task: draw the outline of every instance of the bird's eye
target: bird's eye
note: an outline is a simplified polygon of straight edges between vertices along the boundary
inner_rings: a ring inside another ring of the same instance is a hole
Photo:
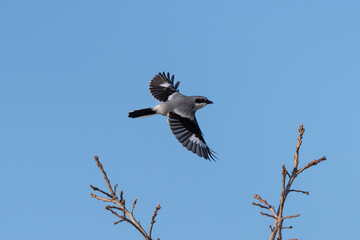
[[[206,99],[197,99],[196,98],[195,103],[202,103],[206,102]]]

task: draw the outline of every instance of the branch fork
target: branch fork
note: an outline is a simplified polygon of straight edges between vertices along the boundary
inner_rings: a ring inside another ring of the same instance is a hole
[[[257,194],[253,197],[260,203],[256,203],[252,202],[252,204],[261,208],[267,209],[271,214],[263,213],[265,212],[260,211],[260,214],[274,219],[274,223],[272,227],[270,224],[271,235],[270,236],[270,240],[274,240],[276,236],[276,240],[282,240],[282,229],[291,229],[293,226],[287,227],[283,227],[283,220],[288,219],[295,218],[301,216],[299,214],[283,217],[283,211],[285,202],[287,195],[291,192],[297,192],[309,195],[308,191],[297,190],[291,189],[291,186],[296,177],[305,170],[311,167],[316,165],[321,162],[326,160],[325,156],[319,159],[315,159],[310,162],[298,171],[299,159],[299,152],[302,142],[303,135],[305,130],[301,124],[298,129],[299,135],[296,147],[294,158],[294,166],[292,170],[291,175],[287,170],[283,164],[282,169],[282,189],[279,207],[276,212],[274,207],[269,204]]]
[[[93,190],[93,191],[102,193],[106,197],[101,197],[94,194],[95,193],[90,193],[90,196],[99,200],[110,203],[114,204],[116,206],[112,206],[108,205],[104,208],[113,214],[121,220],[114,222],[114,226],[115,225],[122,222],[128,222],[138,230],[143,236],[147,240],[152,240],[151,236],[154,223],[156,222],[155,219],[160,208],[161,210],[160,203],[156,208],[152,217],[149,233],[147,233],[141,225],[139,220],[138,222],[133,214],[137,202],[137,198],[134,200],[131,211],[128,211],[125,205],[125,200],[123,197],[123,191],[119,191],[119,198],[116,194],[117,184],[112,188],[111,184],[104,169],[97,156],[94,157],[97,164],[103,175],[109,189],[110,193],[104,191],[98,188],[91,185],[90,186]],[[123,213],[119,215],[118,211]]]

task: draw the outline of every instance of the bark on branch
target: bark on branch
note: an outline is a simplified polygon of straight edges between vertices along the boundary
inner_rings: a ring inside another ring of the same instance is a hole
[[[271,234],[269,239],[272,240],[282,240],[282,229],[291,229],[293,226],[287,227],[283,227],[283,221],[286,219],[295,218],[300,216],[300,214],[289,216],[283,217],[283,211],[285,202],[287,197],[290,192],[296,192],[303,193],[309,195],[308,191],[297,190],[291,189],[291,186],[297,176],[305,170],[311,167],[316,165],[321,162],[326,160],[325,156],[319,159],[315,159],[310,162],[298,171],[299,159],[299,152],[302,142],[303,135],[305,130],[301,124],[298,129],[299,135],[296,147],[294,158],[294,166],[292,170],[291,175],[287,170],[283,164],[282,169],[282,189],[280,201],[277,211],[275,211],[274,207],[268,204],[266,200],[261,198],[258,194],[253,197],[263,204],[261,204],[252,202],[253,205],[263,208],[267,209],[272,214],[267,214],[260,211],[260,214],[273,218],[274,218],[274,222],[273,226],[270,225]]]
[[[103,175],[109,189],[110,193],[104,191],[98,188],[91,185],[90,186],[93,190],[101,193],[105,195],[105,197],[101,197],[94,194],[95,193],[90,193],[90,196],[97,199],[102,201],[107,202],[114,204],[114,206],[108,205],[104,208],[113,214],[121,220],[114,222],[115,225],[121,222],[128,222],[138,230],[146,240],[152,240],[151,236],[154,223],[156,222],[155,219],[160,208],[160,203],[156,208],[151,221],[150,230],[148,234],[141,225],[140,222],[136,220],[133,214],[134,209],[137,202],[137,199],[134,200],[132,207],[131,212],[128,211],[125,205],[125,200],[123,197],[123,193],[121,190],[119,193],[119,198],[116,194],[116,189],[118,185],[116,184],[113,189],[110,182],[104,169],[97,156],[94,157],[97,164]],[[119,214],[120,211],[123,214]]]

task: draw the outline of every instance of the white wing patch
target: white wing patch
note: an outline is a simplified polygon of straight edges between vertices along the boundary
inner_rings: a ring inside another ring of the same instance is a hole
[[[189,139],[191,141],[196,144],[200,145],[202,147],[208,146],[206,144],[202,142],[199,138],[198,139],[194,133]]]
[[[180,82],[177,82],[174,86],[174,75],[171,76],[171,78],[169,73],[165,74],[165,72],[157,74],[150,82],[149,87],[150,92],[154,98],[160,101],[160,102],[164,102],[167,101],[169,96],[176,92],[178,92],[177,87],[178,87]]]
[[[186,148],[190,151],[198,155],[199,156],[209,160],[215,160],[216,158],[213,151],[209,148],[205,141],[203,137],[200,129],[197,123],[196,119],[191,120],[190,118],[180,116],[174,112],[170,112],[168,116],[168,121],[172,132],[180,143]]]
[[[165,82],[159,85],[162,87],[165,87],[166,88],[170,86],[173,86],[169,83]]]

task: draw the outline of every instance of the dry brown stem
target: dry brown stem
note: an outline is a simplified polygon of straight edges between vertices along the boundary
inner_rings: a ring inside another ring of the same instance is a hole
[[[260,212],[261,216],[262,215],[276,219],[276,217],[272,215],[265,213],[261,211]]]
[[[268,207],[261,205],[262,204],[252,202],[253,205],[258,206],[262,208],[268,209]]]
[[[105,206],[105,209],[109,211],[117,217],[121,219],[113,224],[117,225],[119,223],[124,221],[129,223],[137,229],[143,236],[147,240],[152,240],[151,235],[153,226],[156,221],[155,220],[157,213],[160,209],[160,203],[157,207],[152,218],[149,234],[144,230],[139,221],[136,220],[133,214],[134,209],[138,199],[135,199],[130,213],[125,206],[125,200],[123,197],[123,193],[124,192],[120,191],[120,200],[116,195],[116,189],[118,185],[116,184],[113,189],[105,171],[97,156],[94,157],[94,158],[99,168],[103,174],[105,180],[109,189],[110,193],[108,193],[98,188],[91,185],[89,186],[95,191],[97,191],[105,195],[107,197],[101,197],[91,193],[90,194],[91,197],[107,202],[113,203],[116,206]],[[116,211],[123,212],[120,214]]]
[[[308,195],[309,195],[309,192],[308,191],[296,190],[292,189],[288,191],[291,192],[297,192],[302,193]]]
[[[134,209],[137,202],[137,198],[135,198],[134,202],[132,207],[131,214],[133,214]]]
[[[156,208],[152,217],[151,226],[150,225],[149,235],[151,238],[152,230],[153,226],[156,221],[155,222],[155,217],[156,217],[159,210],[161,209],[160,204],[159,204]]]
[[[295,214],[297,215],[293,215],[282,218],[283,219],[288,219],[298,217],[302,214]],[[284,228],[283,226],[282,228]]]
[[[294,158],[294,166],[291,175],[286,169],[284,164],[282,167],[282,188],[280,202],[277,211],[264,199],[262,199],[258,194],[253,197],[258,200],[261,204],[252,202],[252,204],[261,208],[264,208],[270,211],[272,215],[264,213],[260,211],[260,214],[270,217],[275,219],[273,226],[270,225],[271,234],[270,235],[270,240],[275,240],[273,239],[282,240],[282,229],[291,229],[293,226],[287,227],[283,227],[283,221],[286,219],[295,218],[300,216],[300,214],[283,217],[284,206],[287,196],[291,192],[297,192],[309,195],[308,191],[290,189],[293,182],[297,176],[305,170],[311,167],[316,165],[321,162],[326,160],[325,156],[319,159],[315,159],[310,162],[298,171],[299,159],[299,152],[302,142],[303,135],[305,130],[301,124],[298,129],[299,135],[297,142]]]

